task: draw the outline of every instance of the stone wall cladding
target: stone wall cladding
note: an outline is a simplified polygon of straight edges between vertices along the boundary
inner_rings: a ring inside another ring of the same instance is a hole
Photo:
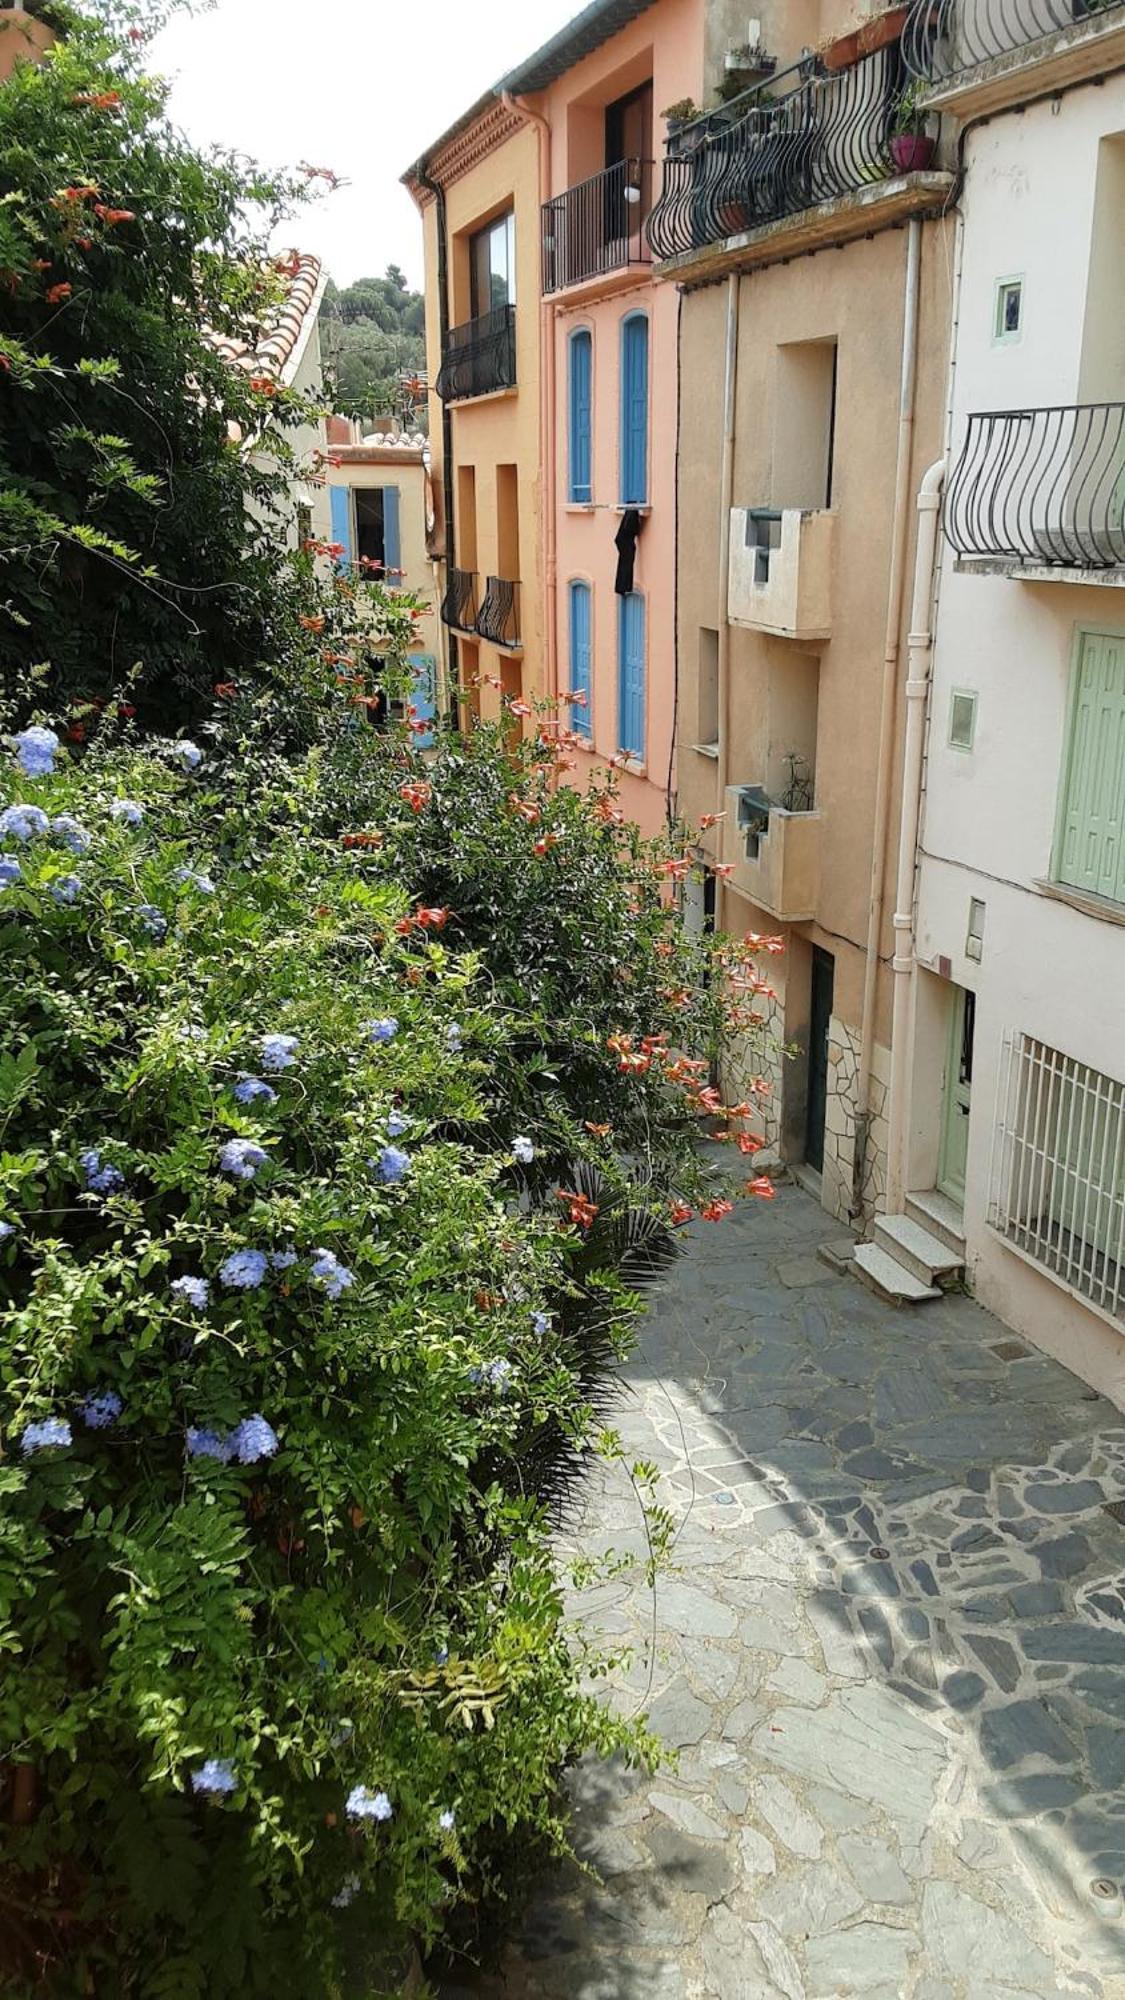
[[[841,1219],[848,1218],[852,1210],[856,1143],[856,1110],[860,1041],[859,1032],[833,1014],[829,1028],[828,1070],[822,1201],[825,1208]],[[886,1193],[890,1051],[880,1043],[875,1045],[870,1088],[870,1122],[860,1189],[862,1219],[867,1224],[885,1208]]]

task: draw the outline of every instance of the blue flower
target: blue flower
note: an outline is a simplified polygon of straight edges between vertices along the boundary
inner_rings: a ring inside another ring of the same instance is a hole
[[[230,1439],[223,1439],[212,1427],[188,1427],[186,1435],[186,1448],[189,1456],[216,1460],[227,1464],[234,1455]]]
[[[72,853],[80,855],[88,850],[92,843],[92,836],[72,815],[64,813],[56,816],[50,821],[51,831],[59,837]]]
[[[171,1291],[184,1299],[187,1304],[198,1310],[206,1309],[209,1301],[209,1287],[207,1279],[197,1276],[184,1276],[172,1282]]]
[[[290,1247],[284,1250],[270,1253],[268,1262],[274,1271],[285,1271],[297,1264],[299,1260],[297,1252]]]
[[[462,1048],[463,1031],[459,1023],[454,1022],[447,1025],[445,1032],[445,1039],[447,1046],[452,1053],[460,1052]]]
[[[234,1139],[224,1144],[219,1157],[222,1170],[243,1181],[253,1180],[259,1167],[268,1162],[268,1155],[264,1149],[248,1139]]]
[[[145,903],[138,906],[137,913],[147,931],[157,940],[163,939],[167,931],[167,920],[164,914],[157,906]]]
[[[359,1893],[361,1888],[360,1877],[354,1873],[345,1878],[336,1894],[331,1900],[332,1907],[342,1909],[349,1907],[352,1902]]]
[[[438,1826],[444,1831],[452,1831],[456,1823],[456,1815],[452,1809],[446,1809],[439,1816]]]
[[[251,1465],[274,1455],[278,1448],[278,1437],[264,1417],[257,1413],[242,1420],[231,1433],[227,1443],[231,1454],[242,1464]]]
[[[263,1067],[271,1074],[280,1073],[293,1065],[295,1061],[295,1053],[299,1046],[299,1041],[296,1036],[276,1033],[263,1036],[259,1044]]]
[[[401,1181],[410,1168],[410,1159],[408,1154],[392,1146],[383,1148],[376,1161],[371,1162],[381,1180],[387,1184],[393,1184]]]
[[[124,1175],[113,1165],[102,1165],[100,1153],[95,1148],[87,1148],[79,1156],[79,1163],[85,1175],[88,1190],[104,1194],[121,1189],[125,1184]]]
[[[511,1363],[505,1359],[498,1359],[479,1366],[471,1367],[469,1371],[470,1382],[475,1386],[492,1388],[502,1392],[510,1386],[513,1371]]]
[[[267,1256],[259,1250],[246,1248],[232,1253],[221,1266],[219,1274],[221,1282],[230,1288],[252,1289],[258,1287],[264,1280],[268,1267]]]
[[[179,886],[193,886],[200,894],[211,895],[216,891],[213,879],[205,873],[195,871],[185,866],[181,866],[172,871],[171,878],[172,882]]]
[[[13,885],[22,879],[22,870],[19,863],[15,860],[10,858],[0,858],[0,890]]]
[[[5,1240],[14,1233],[14,1225],[6,1221],[0,1221],[0,1242]]]
[[[233,1087],[233,1094],[237,1101],[243,1104],[249,1104],[259,1100],[269,1105],[277,1101],[277,1093],[263,1079],[244,1073]]]
[[[196,770],[202,761],[203,753],[198,747],[188,740],[182,740],[173,744],[171,754],[185,772]]]
[[[412,1121],[408,1117],[397,1111],[392,1111],[387,1119],[386,1128],[389,1137],[394,1138],[399,1137],[409,1130]]]
[[[531,1315],[533,1330],[539,1336],[545,1336],[550,1329],[551,1323],[550,1317],[546,1312],[536,1311]]]
[[[384,1822],[393,1818],[393,1808],[387,1795],[384,1791],[371,1792],[365,1785],[356,1785],[349,1794],[346,1803],[346,1811],[350,1817]]]
[[[75,875],[65,875],[55,879],[51,885],[51,894],[55,901],[63,905],[73,904],[82,888],[81,879]]]
[[[190,1774],[193,1793],[208,1795],[229,1795],[237,1789],[237,1780],[232,1762],[226,1759],[210,1758]]]
[[[87,1426],[93,1429],[109,1428],[121,1416],[124,1406],[122,1397],[115,1391],[104,1391],[87,1397],[80,1407],[80,1413]]]
[[[21,1438],[21,1448],[25,1455],[30,1455],[38,1451],[56,1447],[66,1447],[72,1444],[72,1431],[68,1420],[56,1418],[47,1418],[26,1426]]]
[[[435,1666],[444,1667],[448,1662],[450,1656],[448,1644],[442,1643],[435,1649],[433,1657]]]
[[[36,835],[47,833],[50,823],[47,815],[39,806],[19,804],[10,806],[0,812],[0,839],[11,836],[22,842],[26,842]]]
[[[116,799],[110,802],[108,810],[112,819],[130,827],[135,827],[140,824],[144,816],[144,808],[140,803],[127,799]]]
[[[343,1291],[354,1283],[354,1275],[349,1269],[341,1264],[333,1252],[322,1248],[315,1251],[315,1259],[311,1267],[311,1276],[323,1283],[327,1296],[334,1301],[339,1299]]]
[[[366,1023],[365,1028],[371,1040],[377,1043],[389,1043],[397,1034],[399,1030],[399,1022],[393,1017],[383,1017]]]
[[[526,1165],[531,1163],[535,1156],[535,1149],[532,1140],[525,1136],[517,1136],[512,1143],[513,1156],[518,1163]]]
[[[52,731],[40,726],[32,726],[17,734],[12,739],[21,768],[28,777],[49,776],[53,770],[55,757],[60,747],[59,737]]]

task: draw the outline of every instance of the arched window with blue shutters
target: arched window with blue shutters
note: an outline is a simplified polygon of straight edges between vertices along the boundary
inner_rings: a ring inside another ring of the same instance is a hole
[[[569,654],[570,692],[572,696],[585,695],[585,702],[573,702],[571,726],[577,735],[592,736],[591,700],[592,696],[591,640],[592,593],[589,583],[575,579],[569,583]]]
[[[649,324],[645,314],[635,313],[626,317],[622,324],[620,388],[621,439],[620,444],[620,501],[622,505],[645,505],[648,499],[648,422]]]
[[[573,504],[589,504],[592,500],[592,336],[588,329],[579,329],[571,335],[568,344],[568,499]]]
[[[645,599],[640,593],[632,592],[619,598],[618,663],[619,725],[619,749],[643,763],[645,752]]]

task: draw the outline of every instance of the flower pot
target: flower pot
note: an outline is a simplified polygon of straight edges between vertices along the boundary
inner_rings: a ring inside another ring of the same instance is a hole
[[[858,59],[859,51],[859,31],[855,30],[838,38],[820,53],[824,69],[829,72],[836,72],[852,67]]]
[[[901,133],[890,139],[890,152],[893,163],[899,171],[905,173],[925,170],[932,162],[936,141],[926,134]]]
[[[900,38],[911,8],[905,4],[888,6],[863,23],[858,32],[858,51],[861,56],[871,54]]]

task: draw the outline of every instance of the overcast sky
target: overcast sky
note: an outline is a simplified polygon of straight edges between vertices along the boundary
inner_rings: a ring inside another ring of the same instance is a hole
[[[398,262],[414,285],[422,284],[420,220],[398,177],[426,146],[487,88],[579,11],[581,0],[317,0],[219,0],[213,13],[175,20],[152,46],[151,67],[175,80],[170,112],[195,142],[232,144],[271,165],[305,161],[334,168],[349,184],[303,215],[286,236],[323,257],[336,280],[345,283]]]

